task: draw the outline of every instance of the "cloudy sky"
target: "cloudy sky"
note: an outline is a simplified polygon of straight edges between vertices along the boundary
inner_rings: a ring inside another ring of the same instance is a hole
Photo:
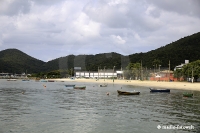
[[[200,31],[200,0],[0,0],[0,51],[9,48],[16,48],[40,60],[46,61],[71,54],[77,55],[80,54],[94,54],[112,52],[116,52],[125,55],[142,52],[147,52],[168,44],[181,38],[198,32]]]

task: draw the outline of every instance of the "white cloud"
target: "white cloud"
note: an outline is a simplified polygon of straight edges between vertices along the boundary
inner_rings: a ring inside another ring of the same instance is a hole
[[[1,0],[0,3],[0,14],[2,15],[6,15],[11,16],[24,13],[28,13],[30,9],[30,5],[31,5],[30,1],[26,0],[28,1],[20,0]]]
[[[99,36],[100,24],[89,19],[89,18],[85,13],[81,13],[75,21],[74,20],[72,25],[74,30],[74,31],[77,35],[78,39],[84,38],[87,39],[87,38]]]
[[[81,1],[65,0],[26,0],[0,0],[0,50],[8,48],[17,48],[37,58],[44,60],[56,58],[70,54],[96,54],[106,52],[118,52],[122,54],[132,54],[136,52],[146,52],[177,40],[183,37],[200,31],[200,17],[199,10],[200,3],[196,0],[191,1],[185,0],[181,1],[181,0],[174,1],[170,0],[157,1],[157,0],[105,0],[85,0]]]
[[[116,36],[117,35],[111,35],[112,38],[115,43],[120,44],[125,44],[127,42],[123,39],[118,35]]]
[[[127,4],[128,2],[128,0],[110,0],[108,3],[108,5],[113,6],[121,4]]]

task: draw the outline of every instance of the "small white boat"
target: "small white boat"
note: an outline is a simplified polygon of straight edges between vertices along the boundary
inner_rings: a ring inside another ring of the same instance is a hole
[[[109,85],[105,84],[101,84],[101,85],[98,86],[100,87],[107,87]]]
[[[7,81],[17,81],[17,79],[7,79]]]

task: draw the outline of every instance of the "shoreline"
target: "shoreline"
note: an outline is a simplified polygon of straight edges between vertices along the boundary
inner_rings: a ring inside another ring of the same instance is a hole
[[[151,87],[154,88],[158,88],[171,89],[188,90],[193,90],[200,91],[200,83],[183,82],[166,82],[158,81],[160,82],[154,81],[147,81],[131,80],[117,80],[117,79],[113,81],[114,80],[108,79],[107,78],[104,82],[104,79],[98,79],[100,80],[92,79],[77,79],[73,80],[69,79],[50,79],[53,80],[58,81],[75,82],[82,82],[93,83],[97,83],[101,84],[103,83],[110,84],[114,84],[112,83],[117,84],[128,85],[139,86],[151,88]]]

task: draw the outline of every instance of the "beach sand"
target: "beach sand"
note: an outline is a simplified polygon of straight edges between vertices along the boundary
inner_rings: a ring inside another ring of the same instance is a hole
[[[67,81],[65,82],[69,81],[70,83],[70,81],[77,82],[94,83],[105,84],[103,83],[110,84],[119,84],[128,85],[141,86],[151,88],[158,88],[173,89],[190,90],[195,90],[200,91],[200,83],[183,82],[165,82],[149,81],[132,80],[114,80],[114,83],[113,80],[109,79],[105,79],[105,82],[104,79],[98,79],[100,80],[92,79],[77,79],[73,80],[69,79],[53,79],[56,81]]]

